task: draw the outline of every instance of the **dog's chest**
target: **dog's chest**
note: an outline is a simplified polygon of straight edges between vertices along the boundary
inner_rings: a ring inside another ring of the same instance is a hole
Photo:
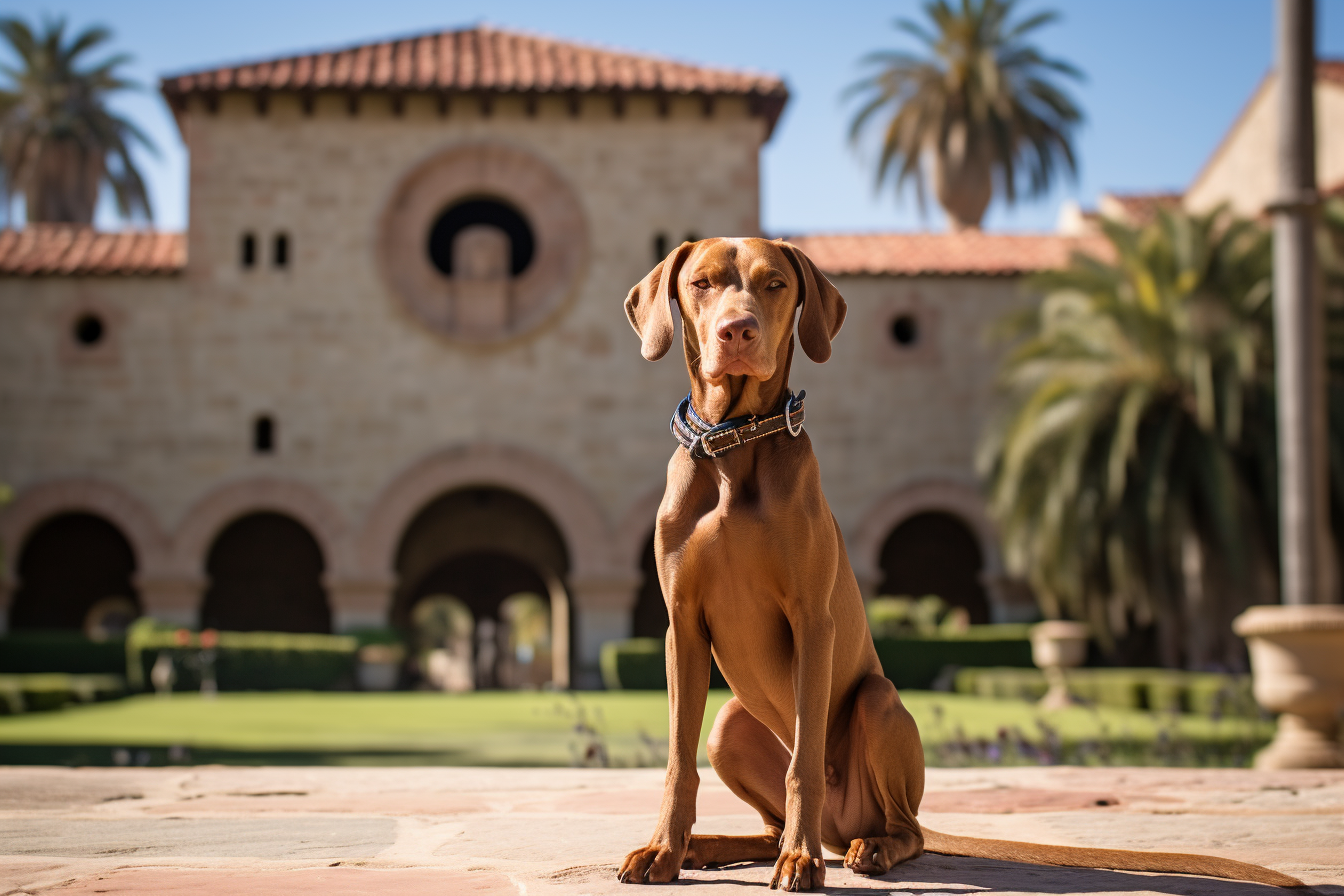
[[[778,564],[783,561],[777,544],[772,544],[768,526],[760,519],[746,513],[724,514],[711,513],[700,519],[687,539],[681,554],[680,575],[686,593],[694,595],[722,673],[736,692],[758,690],[777,680],[789,681],[792,662],[792,636]]]

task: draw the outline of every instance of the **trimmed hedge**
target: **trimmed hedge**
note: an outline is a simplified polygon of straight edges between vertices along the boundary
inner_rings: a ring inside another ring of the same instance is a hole
[[[1066,671],[1069,691],[1086,703],[1127,709],[1192,713],[1208,716],[1258,717],[1260,712],[1252,696],[1250,676],[1140,668],[1081,668]],[[1039,700],[1048,690],[1044,675],[1039,669],[1007,668],[962,668],[954,678],[955,692],[997,699]]]
[[[264,690],[328,690],[352,688],[359,641],[354,637],[317,634],[221,631],[216,633],[217,644],[213,649],[215,678],[220,691]],[[159,655],[164,652],[172,659],[176,677],[173,690],[199,690],[202,677],[202,663],[208,653],[201,645],[201,632],[160,627],[151,622],[139,621],[132,626],[126,641],[126,670],[130,686],[137,690],[149,690],[150,672]]]
[[[603,643],[600,653],[599,664],[604,686],[610,690],[667,690],[664,640],[659,638],[630,638]],[[711,659],[710,688],[727,688],[727,684],[715,662]]]
[[[928,689],[946,666],[1032,666],[1029,625],[981,625],[960,633],[875,639],[874,643],[885,675],[899,687]],[[604,643],[600,656],[600,667],[604,684],[608,689],[665,690],[667,686],[663,638],[632,638]],[[711,669],[711,688],[727,687],[715,663]]]
[[[122,696],[126,690],[125,677],[115,674],[34,673],[20,674],[0,673],[0,709],[9,714],[56,709],[72,701],[88,702]]]
[[[23,674],[34,673],[121,674],[125,673],[125,638],[113,638],[100,642],[92,641],[79,630],[19,630],[0,637],[0,673]]]
[[[929,689],[946,666],[997,666],[1033,668],[1029,631],[1031,625],[1024,624],[972,625],[965,632],[916,636],[875,638],[874,643],[885,675],[899,688]]]

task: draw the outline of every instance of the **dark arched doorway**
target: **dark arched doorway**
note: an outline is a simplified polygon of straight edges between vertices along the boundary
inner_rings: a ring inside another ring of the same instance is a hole
[[[393,623],[413,634],[417,604],[427,599],[450,598],[461,602],[471,614],[474,628],[471,665],[477,687],[505,686],[519,679],[508,674],[509,653],[519,622],[501,608],[508,599],[530,594],[549,604],[552,630],[546,652],[551,666],[544,678],[560,686],[568,686],[570,609],[563,582],[570,568],[565,540],[549,515],[532,501],[518,493],[495,487],[470,487],[445,494],[428,503],[414,518],[399,543],[396,562],[398,584],[393,607]]]
[[[653,534],[651,533],[645,545],[641,560],[641,569],[643,579],[634,610],[632,630],[634,637],[664,637],[669,625],[669,617],[657,573]]]
[[[424,597],[439,594],[451,595],[462,601],[471,612],[474,620],[488,619],[499,620],[499,608],[505,599],[520,593],[547,594],[547,582],[534,566],[512,554],[496,551],[476,551],[458,555],[444,561],[419,580],[412,593],[411,605]]]
[[[936,594],[950,606],[965,608],[973,624],[989,623],[989,605],[980,577],[983,567],[983,555],[973,532],[957,517],[949,513],[932,511],[915,514],[901,522],[886,539],[879,557],[884,579],[877,592],[883,595],[919,597]]]
[[[206,566],[209,583],[202,612],[202,626],[235,631],[324,632],[331,631],[331,613],[322,579],[325,564],[320,545],[304,526],[287,515],[272,512],[258,512],[239,518],[223,529],[210,548]]]
[[[133,582],[136,565],[135,554],[129,542],[117,527],[102,517],[86,513],[65,513],[46,520],[29,535],[19,554],[18,585],[9,614],[9,626],[15,629],[83,629],[89,609],[106,598],[123,597],[138,602]]]

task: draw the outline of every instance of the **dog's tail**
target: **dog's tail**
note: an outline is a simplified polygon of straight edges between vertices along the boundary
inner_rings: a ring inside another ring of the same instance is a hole
[[[1033,844],[1013,841],[975,838],[943,834],[922,827],[925,852],[957,856],[995,859],[1013,862],[1117,870],[1190,874],[1255,882],[1285,887],[1305,887],[1303,883],[1295,878],[1257,865],[1218,857],[1187,854]]]

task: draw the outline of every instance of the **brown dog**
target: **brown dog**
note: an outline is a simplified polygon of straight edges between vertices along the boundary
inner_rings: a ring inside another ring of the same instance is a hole
[[[924,786],[923,752],[915,723],[879,664],[841,535],[822,493],[817,461],[802,426],[802,402],[788,390],[795,312],[800,346],[813,361],[826,361],[847,309],[841,295],[801,251],[785,242],[760,239],[714,239],[682,244],[630,291],[624,306],[648,360],[661,359],[675,338],[671,302],[679,304],[691,391],[672,427],[684,445],[671,458],[655,536],[657,567],[670,618],[667,645],[670,721],[669,763],[659,821],[648,846],[629,853],[618,872],[621,882],[668,882],[683,868],[750,860],[776,860],[770,887],[801,891],[824,885],[823,845],[844,856],[844,865],[863,874],[881,874],[924,851],[1048,864],[1200,874],[1300,887],[1300,881],[1258,866],[1209,857],[1036,845],[948,836],[923,829],[916,818]],[[734,694],[716,718],[709,742],[709,760],[724,783],[762,816],[766,830],[759,836],[692,835],[698,784],[696,758],[713,654]]]

